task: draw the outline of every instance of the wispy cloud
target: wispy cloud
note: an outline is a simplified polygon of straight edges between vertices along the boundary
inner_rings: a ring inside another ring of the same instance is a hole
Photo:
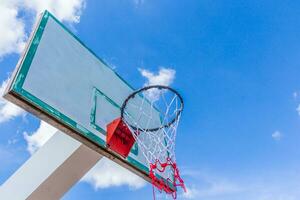
[[[240,185],[223,177],[220,177],[214,176],[209,173],[205,172],[201,172],[198,170],[183,170],[183,174],[187,185],[187,191],[185,192],[180,193],[180,197],[183,199],[212,199],[219,198],[226,195],[232,195],[237,194],[244,190]]]
[[[276,132],[272,133],[272,135],[271,135],[274,140],[279,141],[282,139],[283,135],[280,131],[274,131]]]
[[[197,199],[200,195],[199,196],[200,192],[200,189],[195,187],[187,187],[186,190],[186,192],[182,193],[182,198],[187,199]]]
[[[0,169],[0,174],[1,172],[2,174],[3,170],[8,171],[6,170],[12,167],[16,167],[16,164],[19,165],[24,162],[24,158],[22,154],[22,149],[15,146],[10,146],[12,147],[6,146],[1,146],[0,144],[0,156],[1,160]],[[1,188],[1,184],[0,186]]]
[[[297,97],[298,99],[299,93],[295,91],[294,93],[293,91],[293,97],[296,101]]]
[[[245,174],[231,174],[233,175],[226,174],[214,173],[211,171],[203,170],[205,171],[197,170],[182,170],[187,187],[187,193],[179,193],[179,199],[191,199],[196,200],[200,199],[211,200],[231,200],[235,199],[252,200],[296,200],[300,199],[299,178],[298,168],[288,167],[279,171],[271,169],[259,170],[259,172],[254,170],[249,170],[249,173]]]
[[[234,194],[238,193],[242,191],[242,189],[241,187],[237,185],[232,183],[219,180],[214,180],[214,182],[210,182],[209,185],[206,186],[201,188],[200,186],[193,185],[189,187],[187,187],[187,190],[184,194],[184,191],[181,195],[182,198],[187,199],[194,199],[207,198],[211,198],[220,197],[226,195]]]
[[[298,91],[294,91],[293,93],[293,97],[296,102],[298,102],[299,98],[299,92]],[[296,110],[300,116],[300,103],[297,108],[296,109]]]
[[[296,110],[300,116],[300,103],[297,108],[296,109]]]
[[[236,184],[232,183],[228,181],[220,180],[215,180],[215,181],[210,183],[209,187],[206,188],[198,191],[198,196],[201,197],[209,197],[226,195],[230,194],[234,194],[242,191],[242,188]]]
[[[132,0],[135,6],[138,7],[142,5],[145,1],[146,0]]]
[[[0,123],[3,123],[8,121],[17,117],[25,114],[25,111],[17,106],[7,101],[3,98],[3,95],[8,84],[8,81],[10,80],[6,80],[2,82],[0,89]]]
[[[32,154],[38,150],[41,147],[54,135],[57,130],[57,129],[43,121],[41,121],[40,124],[39,128],[34,132],[30,134],[29,134],[26,132],[23,133],[24,139],[26,140],[27,144],[27,149],[30,154]]]

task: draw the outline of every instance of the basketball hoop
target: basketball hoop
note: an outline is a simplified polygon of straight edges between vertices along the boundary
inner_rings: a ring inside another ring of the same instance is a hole
[[[176,163],[175,152],[175,146],[176,132],[183,108],[183,100],[179,93],[173,89],[167,86],[157,85],[151,85],[138,90],[129,95],[121,107],[121,121],[128,126],[134,138],[146,159],[149,165],[149,176],[152,181],[152,185],[159,190],[172,195],[175,200],[176,198],[176,191],[178,186],[183,188],[186,192],[184,182],[180,176]],[[164,176],[164,179],[157,177]]]

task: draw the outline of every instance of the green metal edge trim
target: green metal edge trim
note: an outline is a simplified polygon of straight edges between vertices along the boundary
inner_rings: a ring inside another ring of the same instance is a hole
[[[139,145],[135,142],[130,152],[137,156],[139,151],[138,146]]]
[[[98,89],[99,88],[93,87],[92,107],[90,115],[90,125],[95,129],[100,132],[104,135],[107,135],[106,131],[102,128],[96,123],[96,117],[97,103],[97,99],[99,95],[105,98],[109,103],[115,107],[120,110],[120,106],[110,98]],[[138,154],[138,146],[136,142],[131,150],[131,154],[132,153],[137,156]]]
[[[107,135],[106,131],[102,128],[96,123],[96,119],[97,101],[97,96],[101,95],[102,96],[110,103],[117,108],[120,109],[119,105],[114,102],[113,100],[108,97],[102,92],[97,88],[95,87],[93,87],[93,96],[92,101],[93,99],[92,106],[92,107],[90,115],[90,125],[98,131],[100,131],[102,134]]]
[[[126,160],[133,165],[137,167],[142,170],[148,174],[149,174],[149,170],[148,167],[147,167],[134,159],[133,158],[129,156]]]
[[[22,97],[26,99],[29,103],[34,105],[36,106],[50,115],[62,123],[66,125],[85,137],[103,147],[107,147],[105,141],[93,133],[91,132],[83,126],[77,123],[76,122],[65,115],[61,113],[49,105],[39,99],[25,90],[21,89],[20,93]]]
[[[100,90],[97,88],[95,87],[93,88],[95,93],[97,94],[95,95],[100,95],[105,97],[107,101],[108,101],[115,107],[119,109],[121,109],[121,107],[119,105],[106,95]]]
[[[16,76],[17,76],[16,80],[14,81],[12,89],[15,91],[20,91],[24,83],[26,75],[27,75],[29,68],[32,62],[37,49],[43,34],[43,32],[47,23],[49,16],[49,12],[45,11],[39,24],[35,34],[32,39],[28,49],[25,55],[25,59],[22,61],[20,70]]]
[[[99,126],[96,122],[96,118],[97,102],[97,96],[103,93],[100,90],[95,87],[93,88],[92,107],[90,115],[90,125],[95,129],[100,132],[104,135],[107,135],[106,131]]]
[[[82,45],[91,53],[101,62],[108,68],[114,72],[127,86],[134,90],[134,88],[130,86],[127,82],[112,69],[100,58],[89,48],[76,36],[71,32],[59,21],[49,12],[46,10],[44,13],[40,22],[27,51],[25,54],[24,59],[20,66],[20,71],[17,73],[16,78],[13,83],[12,90],[17,93],[28,102],[36,106],[42,110],[48,113],[62,123],[70,127],[75,130],[80,134],[84,136],[90,140],[105,148],[107,143],[99,137],[71,119],[39,99],[22,88],[23,85],[33,59],[41,39],[49,17],[55,20],[63,29],[69,33]],[[128,162],[134,166],[147,173],[149,173],[149,168],[129,156],[127,159]],[[116,103],[112,101],[117,107],[121,107],[116,104]]]

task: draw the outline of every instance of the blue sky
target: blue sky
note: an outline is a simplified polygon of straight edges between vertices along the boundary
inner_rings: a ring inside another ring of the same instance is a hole
[[[138,69],[147,70],[157,76],[162,68],[176,70],[172,86],[182,93],[185,101],[185,109],[178,133],[176,147],[177,160],[189,191],[186,195],[179,194],[179,199],[230,200],[291,200],[300,199],[299,183],[300,175],[300,117],[297,108],[300,103],[299,66],[300,39],[299,12],[300,4],[293,1],[235,1],[231,0],[225,1],[191,0],[187,1],[155,0],[123,0],[118,1],[74,0],[66,1],[65,5],[61,5],[55,1],[47,0],[45,4],[27,1],[22,6],[16,3],[0,3],[0,10],[18,10],[17,16],[10,12],[0,12],[0,16],[7,14],[8,19],[0,19],[0,35],[11,35],[15,37],[0,38],[0,82],[5,81],[14,68],[34,22],[36,13],[46,8],[56,15],[88,46],[98,55],[111,65],[120,75],[136,88],[142,87],[147,80]],[[40,128],[40,121],[33,116],[20,111],[10,112],[9,116],[3,114],[3,107],[7,104],[1,99],[0,104],[0,122],[0,184],[4,183],[6,179],[30,157],[28,150],[28,141],[24,137],[24,132],[31,136]],[[121,186],[94,189],[93,183],[80,182],[69,191],[63,199],[140,199],[141,195],[147,199],[152,199],[150,185],[134,188],[125,183]],[[6,34],[4,30],[15,30],[14,35],[10,31]]]

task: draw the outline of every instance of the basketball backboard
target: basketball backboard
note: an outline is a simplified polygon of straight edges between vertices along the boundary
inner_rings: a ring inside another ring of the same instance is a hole
[[[139,151],[138,145],[134,145],[128,157],[124,158],[107,148],[106,141],[106,125],[116,118],[120,116],[120,107],[128,95],[135,90],[126,82],[92,51],[87,47],[73,34],[49,12],[45,11],[41,16],[34,31],[31,36],[26,49],[18,64],[12,77],[6,93],[5,98],[25,109],[96,151],[130,170],[149,181],[149,167],[147,162],[141,151]],[[158,175],[164,179],[164,174]]]

